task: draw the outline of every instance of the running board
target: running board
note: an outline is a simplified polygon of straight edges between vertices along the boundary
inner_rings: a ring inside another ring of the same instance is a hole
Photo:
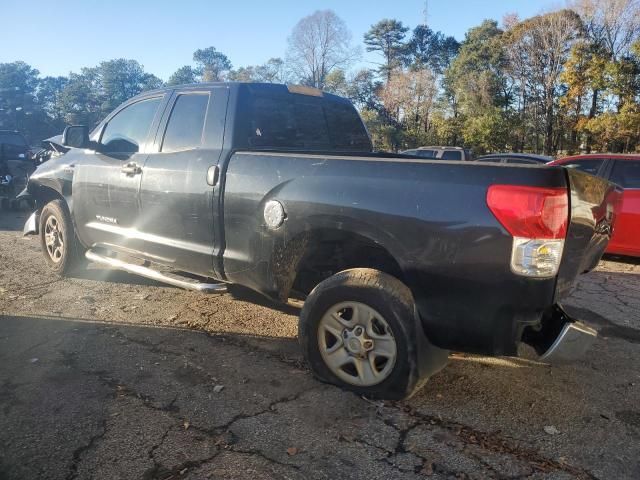
[[[205,283],[194,280],[184,278],[174,274],[168,274],[140,265],[130,264],[116,258],[108,257],[98,254],[90,250],[85,253],[85,257],[92,262],[109,267],[121,270],[181,288],[206,293],[223,293],[227,291],[226,285],[221,283]]]

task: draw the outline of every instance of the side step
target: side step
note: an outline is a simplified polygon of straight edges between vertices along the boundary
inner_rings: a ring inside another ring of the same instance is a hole
[[[227,291],[226,285],[222,283],[204,283],[189,279],[173,274],[168,274],[140,265],[130,264],[116,258],[108,257],[99,254],[89,249],[84,256],[92,262],[109,267],[126,271],[130,273],[172,285],[181,288],[206,293],[223,293]]]

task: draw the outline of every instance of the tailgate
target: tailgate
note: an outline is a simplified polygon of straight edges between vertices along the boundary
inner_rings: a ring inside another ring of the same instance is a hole
[[[603,179],[574,169],[565,169],[570,190],[570,221],[559,271],[556,289],[556,301],[566,296],[570,293],[577,276],[594,268],[602,256],[610,239],[622,192],[620,187]]]

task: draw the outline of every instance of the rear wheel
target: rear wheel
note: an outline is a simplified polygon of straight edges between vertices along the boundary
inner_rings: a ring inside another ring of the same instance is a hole
[[[416,358],[416,316],[413,298],[409,289],[396,278],[374,269],[351,269],[339,273],[320,283],[306,299],[299,321],[299,339],[306,358],[313,372],[319,379],[371,397],[393,399],[400,399],[411,395],[420,383]]]
[[[72,221],[66,205],[61,200],[55,200],[45,205],[41,213],[39,229],[42,249],[47,263],[52,270],[61,275],[66,275],[83,265],[84,261],[83,255],[84,251],[76,237]]]

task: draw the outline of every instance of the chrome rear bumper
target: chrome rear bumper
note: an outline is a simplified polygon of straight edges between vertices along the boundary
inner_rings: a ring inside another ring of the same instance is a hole
[[[552,364],[565,363],[580,359],[592,345],[597,337],[597,331],[568,315],[560,305],[556,304],[547,310],[544,314],[539,325],[526,331],[521,341],[532,346],[537,351],[539,361]]]
[[[540,356],[541,361],[549,363],[564,363],[573,361],[583,357],[586,352],[593,344],[597,336],[597,331],[579,321],[572,321],[564,324],[560,333],[552,344],[545,353]]]

